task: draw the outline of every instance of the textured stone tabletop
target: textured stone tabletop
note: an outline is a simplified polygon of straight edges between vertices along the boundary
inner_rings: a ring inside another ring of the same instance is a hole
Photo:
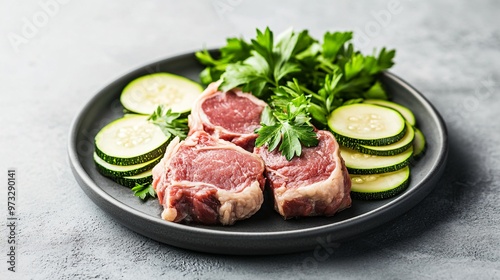
[[[498,115],[500,104],[500,1],[426,1],[394,0],[364,1],[254,1],[247,0],[165,1],[96,1],[43,0],[31,1],[3,0],[0,4],[0,226],[0,279],[263,279],[494,279],[500,279],[500,127]],[[436,107],[447,123],[449,135],[449,161],[444,174],[433,192],[408,212],[365,236],[342,244],[323,258],[316,258],[313,252],[261,257],[238,257],[197,253],[158,243],[133,232],[114,221],[89,199],[75,181],[68,164],[67,148],[70,123],[85,103],[102,88],[116,78],[140,66],[175,54],[222,45],[228,36],[253,37],[256,28],[268,26],[277,31],[291,27],[310,30],[317,37],[329,30],[355,30],[356,43],[366,52],[385,46],[397,49],[396,64],[392,71],[420,90]],[[16,167],[17,185],[16,272],[8,272],[7,169]]]

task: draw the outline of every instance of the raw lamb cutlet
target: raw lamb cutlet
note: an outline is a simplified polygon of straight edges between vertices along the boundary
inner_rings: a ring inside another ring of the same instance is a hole
[[[263,201],[263,189],[265,184],[264,171],[265,167],[263,161],[259,156],[229,142],[215,138],[203,131],[197,131],[180,143],[178,137],[168,145],[164,158],[153,168],[153,186],[156,192],[160,203],[164,208],[162,218],[168,221],[177,222],[195,222],[205,224],[217,224],[230,225],[239,220],[245,219],[251,216],[259,210]]]
[[[244,93],[240,90],[236,89],[226,92],[218,90],[220,82],[216,82],[209,85],[197,100],[193,106],[189,120],[190,134],[196,131],[203,130],[220,139],[229,141],[249,151],[253,150],[254,145],[257,135],[253,131],[260,126],[261,114],[264,108],[267,104],[263,101],[248,93]]]
[[[270,153],[266,147],[256,148],[256,153],[263,157],[266,167],[266,172],[268,183],[274,194],[275,208],[285,219],[296,217],[325,215],[323,216],[332,216],[337,212],[349,207],[351,203],[350,193],[351,181],[344,163],[340,155],[339,146],[333,135],[329,132],[319,130],[317,134],[319,141],[318,147],[303,148],[301,156],[288,161],[277,149]]]

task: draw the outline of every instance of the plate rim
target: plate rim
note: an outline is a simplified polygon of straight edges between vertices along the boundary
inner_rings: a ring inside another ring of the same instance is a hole
[[[448,134],[445,122],[432,103],[419,91],[398,76],[390,72],[384,72],[383,75],[400,85],[412,94],[425,108],[427,113],[431,113],[431,118],[437,121],[439,137],[443,141],[437,144],[442,147],[438,149],[439,153],[428,174],[424,176],[417,186],[410,191],[400,194],[397,198],[369,211],[344,220],[328,224],[300,229],[287,230],[268,232],[250,232],[228,231],[195,227],[188,225],[169,222],[140,211],[129,206],[104,191],[90,176],[85,170],[79,159],[77,148],[78,133],[86,112],[90,109],[91,105],[105,95],[113,85],[125,77],[132,76],[150,66],[172,60],[181,59],[194,56],[194,52],[187,52],[151,62],[119,76],[103,87],[86,102],[78,112],[71,123],[69,131],[69,138],[67,147],[69,160],[72,171],[78,183],[88,197],[104,211],[116,218],[117,212],[122,211],[160,227],[166,227],[173,230],[186,231],[191,234],[200,234],[225,238],[277,239],[286,238],[286,239],[305,238],[327,234],[336,231],[379,217],[379,221],[375,223],[370,222],[368,227],[364,229],[362,233],[375,228],[401,215],[411,209],[433,190],[435,184],[442,174],[448,157]],[[166,244],[189,249],[188,247],[159,240],[144,232],[140,232],[129,225],[123,224],[132,230]],[[396,214],[389,212],[404,203],[411,204],[403,210]],[[219,253],[215,249],[207,250],[200,247],[199,251]],[[109,205],[104,205],[99,200],[105,200]],[[432,184],[434,186],[418,187],[422,185]],[[115,209],[104,209],[111,206]],[[304,251],[300,249],[291,251]]]

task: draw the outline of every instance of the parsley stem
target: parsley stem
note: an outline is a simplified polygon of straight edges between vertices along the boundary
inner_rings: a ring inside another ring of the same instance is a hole
[[[305,92],[309,94],[315,96],[313,95],[317,95],[316,93],[310,90],[304,86],[300,85],[300,89]]]
[[[273,80],[270,78],[266,76],[265,79],[267,82],[271,84],[275,87],[279,86],[278,85],[278,81],[277,80]]]
[[[333,73],[333,69],[331,69],[324,64],[321,64],[319,67],[320,69],[328,73],[329,74]]]

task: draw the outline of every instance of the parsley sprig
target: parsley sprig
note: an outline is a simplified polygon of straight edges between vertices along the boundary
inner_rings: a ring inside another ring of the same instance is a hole
[[[135,197],[136,196],[140,198],[140,199],[145,200],[150,197],[154,198],[156,197],[156,193],[154,189],[150,183],[148,184],[140,184],[136,183],[136,185],[131,189],[133,192]]]
[[[297,33],[290,29],[283,33],[275,41],[273,33],[268,27],[264,32],[257,30],[256,38],[251,40],[251,50],[247,58],[241,61],[227,65],[225,71],[221,76],[222,80],[221,89],[225,91],[229,90],[235,87],[242,87],[243,90],[251,93],[261,98],[266,99],[270,97],[272,93],[272,89],[285,84],[284,82],[295,73],[301,71],[301,67],[299,61],[294,57],[306,49],[313,40],[309,35],[307,31]]]
[[[286,86],[281,86],[273,90],[275,94],[270,104],[272,107],[265,107],[261,120],[261,127],[256,130],[258,137],[256,140],[257,147],[267,144],[269,150],[274,151],[279,146],[278,150],[282,152],[286,159],[290,161],[295,156],[300,156],[302,152],[302,146],[307,147],[317,146],[318,140],[314,128],[310,122],[310,115],[308,111],[309,97],[303,94],[296,80],[290,83]]]
[[[271,151],[278,147],[287,160],[301,155],[301,147],[316,146],[317,140],[314,134],[314,127],[322,129],[327,127],[328,116],[333,110],[342,105],[359,102],[366,98],[388,99],[387,95],[379,79],[379,74],[393,66],[394,62],[395,50],[383,49],[370,55],[365,55],[355,49],[351,41],[353,37],[353,32],[325,32],[322,42],[310,36],[307,30],[298,32],[290,29],[275,37],[270,29],[266,27],[264,31],[258,30],[255,38],[248,42],[243,39],[229,38],[226,46],[220,49],[220,57],[214,58],[207,50],[196,53],[198,60],[207,66],[200,75],[202,82],[206,84],[222,79],[221,89],[225,91],[238,87],[268,102],[271,106],[264,111],[262,118],[262,128],[258,129],[257,145],[268,145]]]
[[[170,140],[175,137],[179,137],[181,140],[186,138],[187,134],[189,130],[187,116],[184,114],[172,111],[169,107],[168,111],[162,104],[149,116],[148,120],[159,127],[166,136]]]

